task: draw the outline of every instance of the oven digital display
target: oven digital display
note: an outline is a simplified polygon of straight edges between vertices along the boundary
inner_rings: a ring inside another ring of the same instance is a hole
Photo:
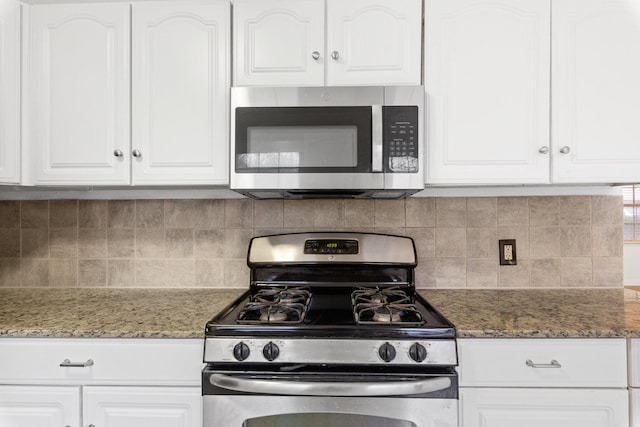
[[[359,250],[358,241],[351,239],[330,240],[326,239],[316,239],[312,240],[305,240],[304,254],[358,254]]]

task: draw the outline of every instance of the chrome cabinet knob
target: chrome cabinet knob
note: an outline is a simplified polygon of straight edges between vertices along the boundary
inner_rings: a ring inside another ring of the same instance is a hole
[[[113,152],[114,156],[117,157],[123,157],[123,152],[119,149],[115,149]]]
[[[544,154],[548,154],[549,152],[549,147],[547,146],[543,146],[539,148],[539,153]]]
[[[564,146],[558,151],[563,154],[569,154],[571,152],[571,148],[568,146]]]
[[[137,149],[135,149],[132,151],[132,155],[135,157],[141,157],[142,155],[141,151]]]
[[[314,60],[318,60],[320,57],[320,53],[317,51],[313,51],[312,53],[312,57]]]
[[[339,53],[336,51],[332,51],[331,54],[331,58],[335,60],[338,60],[339,58]]]

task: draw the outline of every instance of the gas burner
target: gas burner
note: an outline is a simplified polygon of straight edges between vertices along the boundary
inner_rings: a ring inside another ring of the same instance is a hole
[[[357,324],[376,324],[415,325],[421,325],[426,322],[417,307],[413,304],[403,303],[359,303],[354,306],[354,318]]]
[[[352,292],[352,302],[354,306],[361,303],[384,304],[410,304],[411,302],[405,291],[397,287],[385,288],[373,287],[375,288],[358,288]]]
[[[291,288],[287,287],[282,288],[274,287],[269,287],[258,290],[252,298],[252,301],[257,302],[284,304],[290,304],[295,303],[307,305],[310,299],[311,294],[308,289],[295,287]]]
[[[266,302],[248,302],[238,315],[237,323],[242,324],[284,324],[301,323],[304,319],[307,307],[305,304],[293,303],[286,303],[286,304]]]

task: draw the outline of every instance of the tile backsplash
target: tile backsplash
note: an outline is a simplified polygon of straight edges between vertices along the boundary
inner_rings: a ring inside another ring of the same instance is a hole
[[[419,259],[416,283],[419,288],[621,287],[623,283],[623,257],[622,198],[617,196],[549,196],[544,197],[412,198],[404,200],[281,200],[255,201],[247,199],[199,200],[76,200],[0,201],[0,287],[47,287],[248,287],[249,276],[245,261],[248,241],[253,236],[283,232],[336,230],[371,231],[411,236],[415,241]],[[498,239],[516,239],[517,266],[499,266]]]

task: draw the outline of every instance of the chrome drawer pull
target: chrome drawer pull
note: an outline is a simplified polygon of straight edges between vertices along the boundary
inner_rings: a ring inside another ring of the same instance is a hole
[[[58,366],[63,367],[88,367],[93,365],[94,363],[93,359],[89,359],[85,362],[76,363],[72,362],[68,359],[66,359]]]
[[[529,359],[526,360],[526,364],[528,367],[537,368],[560,368],[563,366],[556,360],[551,360],[549,364],[541,364],[535,363]]]

